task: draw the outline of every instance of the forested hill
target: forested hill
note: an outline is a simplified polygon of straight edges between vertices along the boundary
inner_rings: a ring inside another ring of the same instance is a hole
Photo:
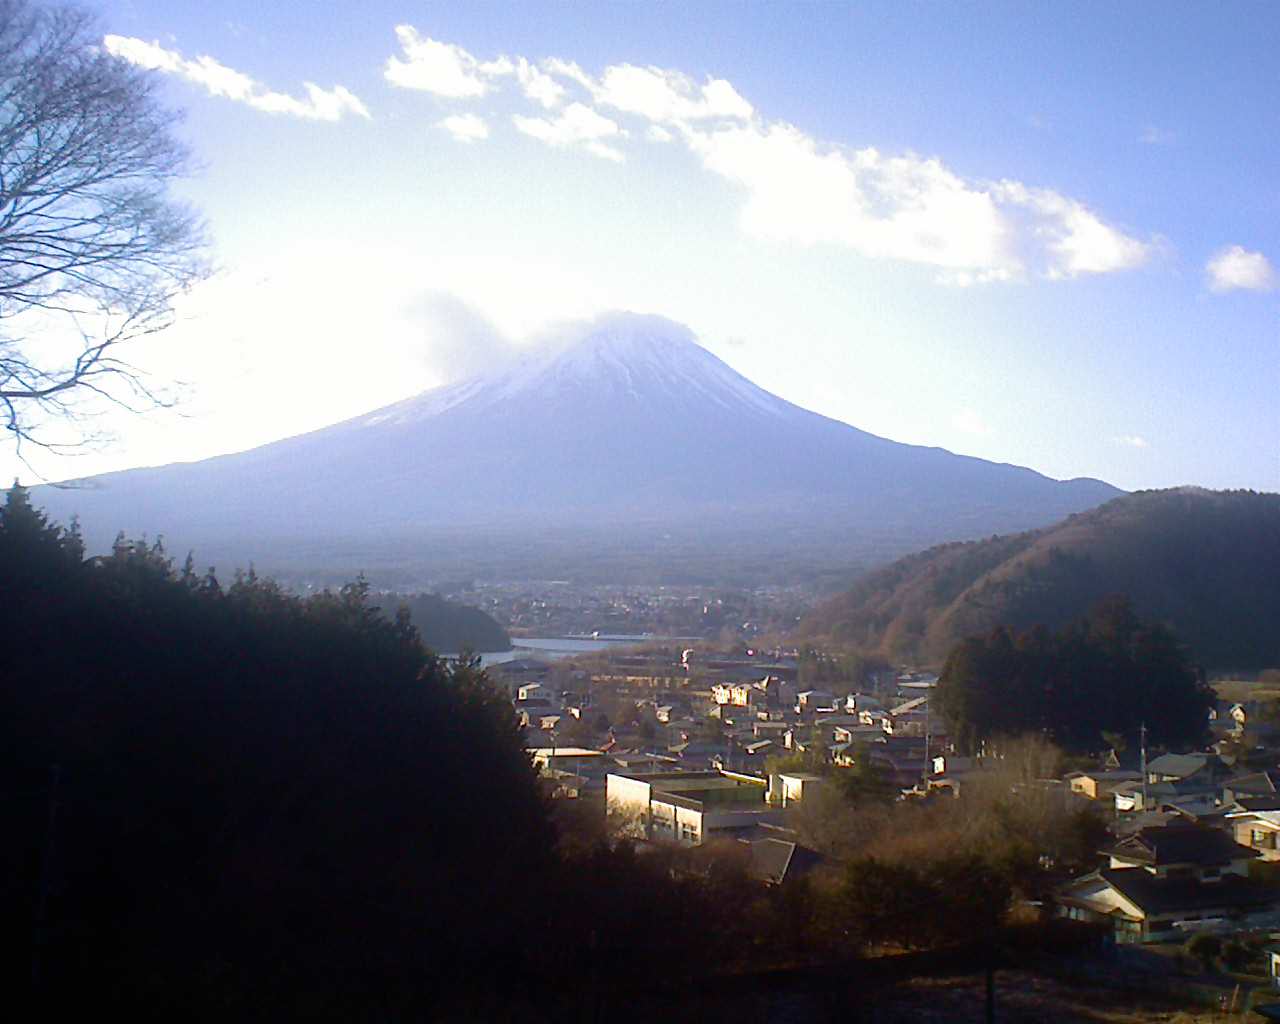
[[[497,621],[480,609],[448,601],[435,594],[419,594],[401,598],[386,598],[381,601],[390,609],[398,605],[408,608],[412,623],[417,629],[424,644],[435,652],[452,654],[468,650],[476,652],[498,652],[511,650],[510,637]]]
[[[1141,616],[1169,625],[1202,664],[1211,669],[1254,669],[1280,665],[1280,516],[1280,494],[1181,488],[1132,493],[1043,529],[975,542],[945,544],[900,560],[864,578],[854,588],[816,608],[797,628],[801,637],[845,644],[900,660],[939,663],[961,638],[985,633],[998,624],[1022,628],[1037,624],[1059,627],[1084,615],[1097,600],[1111,594],[1127,594]]]

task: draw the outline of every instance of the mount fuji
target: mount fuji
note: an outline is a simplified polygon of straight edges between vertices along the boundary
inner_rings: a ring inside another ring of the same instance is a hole
[[[245,452],[194,462],[87,477],[72,488],[39,488],[33,498],[58,520],[79,514],[90,550],[103,550],[117,533],[163,535],[171,552],[195,548],[199,560],[293,570],[399,569],[408,573],[480,570],[477,553],[492,552],[495,537],[528,553],[538,547],[569,576],[586,549],[627,539],[641,556],[653,538],[656,559],[663,539],[684,537],[680,550],[711,560],[755,544],[771,551],[842,544],[841,555],[888,557],[929,543],[1041,526],[1122,493],[1097,479],[1057,481],[1025,468],[890,441],[793,405],[755,385],[698,345],[689,329],[658,316],[609,314],[499,371],[440,388],[345,422]]]

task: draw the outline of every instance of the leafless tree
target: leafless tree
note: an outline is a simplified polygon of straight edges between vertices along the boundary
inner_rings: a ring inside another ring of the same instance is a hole
[[[95,18],[82,9],[16,0],[0,0],[0,418],[19,450],[27,442],[54,448],[69,446],[44,439],[49,423],[78,419],[82,398],[103,398],[136,410],[160,401],[121,352],[126,343],[170,326],[177,296],[206,273],[203,229],[189,209],[168,197],[169,184],[188,170],[188,152],[174,134],[176,115],[157,100],[155,76],[105,53]]]

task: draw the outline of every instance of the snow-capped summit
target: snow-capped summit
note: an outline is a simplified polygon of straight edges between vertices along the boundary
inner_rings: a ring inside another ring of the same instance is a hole
[[[431,390],[352,422],[365,426],[422,421],[463,406],[471,413],[526,399],[536,402],[634,403],[651,411],[676,405],[708,402],[744,413],[780,415],[797,408],[753,384],[700,345],[688,327],[660,316],[613,312],[575,326],[549,339],[498,370]]]
[[[245,563],[264,545],[303,544],[320,559],[336,544],[360,548],[393,537],[402,544],[422,530],[498,527],[507,530],[664,523],[696,526],[712,545],[735,530],[749,529],[781,536],[818,529],[948,539],[1040,525],[1118,494],[1100,481],[1055,481],[1025,469],[889,441],[795,406],[753,384],[698,344],[689,328],[661,317],[615,312],[578,326],[493,372],[433,390],[352,420],[246,452],[193,463],[95,477],[84,491],[41,491],[38,496],[58,519],[79,513],[91,545],[108,543],[117,532],[164,534],[183,546],[220,550],[230,544]]]

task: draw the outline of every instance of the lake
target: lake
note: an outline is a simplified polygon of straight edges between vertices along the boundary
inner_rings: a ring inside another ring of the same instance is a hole
[[[605,635],[597,637],[552,637],[546,638],[518,637],[512,638],[512,650],[501,652],[481,652],[481,666],[497,665],[521,658],[537,658],[541,660],[557,660],[578,654],[598,652],[614,647],[629,646],[657,640],[682,638],[663,638],[648,636]],[[456,657],[456,655],[442,655],[446,657]]]

